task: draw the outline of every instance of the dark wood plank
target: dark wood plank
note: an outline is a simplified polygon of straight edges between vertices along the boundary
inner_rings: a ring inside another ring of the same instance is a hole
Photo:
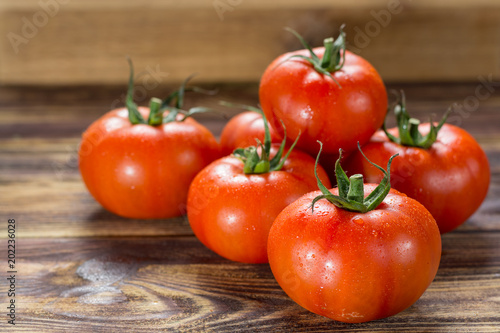
[[[0,87],[0,139],[21,138],[79,138],[84,130],[95,120],[111,109],[124,105],[125,82],[123,86],[79,87]],[[476,98],[476,89],[481,86],[481,93],[485,93],[484,87],[478,82],[447,84],[434,83],[424,84],[405,84],[391,83],[387,85],[389,91],[404,89],[406,93],[408,108],[411,114],[425,121],[433,114],[434,119],[439,119],[452,104],[465,105],[464,112],[454,111],[450,116],[451,123],[461,126],[480,139],[499,132],[500,126],[500,92],[499,83],[491,87],[492,91],[485,99]],[[216,95],[209,95],[190,93],[186,99],[185,107],[204,106],[212,108],[216,112],[197,115],[196,119],[204,123],[217,137],[228,119],[242,110],[221,106],[218,102],[223,101],[256,106],[259,102],[257,84],[212,84],[201,86],[216,91]],[[143,97],[136,100],[138,104],[147,105],[150,97],[163,97],[178,87],[170,86],[159,86],[149,92]],[[390,117],[388,125],[392,124]]]
[[[454,233],[443,236],[443,254],[440,269],[435,280],[420,300],[407,310],[393,317],[369,323],[353,325],[335,322],[308,312],[289,299],[275,282],[268,265],[252,265],[230,262],[211,252],[192,237],[168,238],[96,239],[19,239],[19,314],[17,328],[21,331],[49,332],[63,330],[86,332],[150,331],[154,330],[231,332],[238,331],[262,332],[276,330],[291,332],[328,330],[341,332],[356,331],[385,332],[389,330],[407,330],[423,332],[464,332],[469,331],[494,332],[500,330],[500,232]]]
[[[91,237],[114,236],[118,237],[141,236],[168,236],[193,235],[186,217],[175,218],[164,220],[142,220],[122,218],[104,210],[90,195],[77,176],[72,180],[58,181],[48,178],[41,177],[37,180],[29,180],[12,182],[0,177],[0,185],[4,194],[0,206],[0,210],[3,216],[17,219],[21,225],[19,233],[23,237]],[[500,231],[500,174],[496,173],[494,177],[488,196],[478,211],[463,225],[453,232]],[[7,237],[3,233],[0,238]]]
[[[168,236],[193,235],[186,217],[182,217],[159,220],[143,220],[122,218],[103,209],[90,195],[81,181],[79,176],[72,175],[72,177],[61,180],[51,177],[40,176],[26,180],[13,180],[6,177],[0,177],[0,185],[2,189],[2,198],[0,204],[0,210],[5,218],[15,218],[19,225],[19,237],[64,237],[141,236]],[[5,238],[7,234],[5,232],[0,238]],[[10,177],[16,176],[10,173]]]

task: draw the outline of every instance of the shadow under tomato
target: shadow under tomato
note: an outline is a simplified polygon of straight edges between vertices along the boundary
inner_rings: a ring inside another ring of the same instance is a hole
[[[84,218],[83,222],[79,227],[81,233],[90,236],[105,236],[113,237],[117,236],[124,237],[140,237],[163,236],[194,236],[186,216],[182,216],[168,219],[135,219],[122,217],[108,211],[101,207],[99,207],[89,212]]]

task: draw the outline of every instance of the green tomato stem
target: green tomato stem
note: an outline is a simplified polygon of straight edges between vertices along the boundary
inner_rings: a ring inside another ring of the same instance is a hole
[[[364,190],[363,175],[361,174],[355,174],[349,178],[349,189],[346,197],[347,197],[348,200],[351,200],[359,203],[363,203],[364,195]]]
[[[244,174],[261,174],[281,170],[285,162],[297,143],[300,137],[300,133],[284,157],[283,154],[286,142],[286,129],[283,123],[284,133],[284,138],[281,143],[280,147],[274,157],[270,160],[271,143],[271,139],[268,122],[266,117],[262,110],[250,106],[225,102],[221,102],[222,105],[233,107],[239,107],[251,111],[259,113],[263,118],[265,134],[264,137],[264,143],[261,143],[256,137],[257,145],[261,148],[261,152],[260,156],[255,145],[253,146],[245,148],[238,148],[234,150],[233,155],[240,159],[244,164]]]
[[[146,122],[140,113],[137,104],[135,104],[133,100],[134,90],[134,70],[132,61],[128,56],[127,58],[129,65],[130,71],[128,87],[126,99],[126,106],[128,110],[128,116],[129,120],[133,125],[140,124],[145,124]]]
[[[340,30],[337,40],[332,37],[324,39],[324,48],[325,50],[321,59],[316,55],[311,47],[299,33],[289,27],[285,29],[296,36],[304,47],[310,52],[310,57],[302,55],[292,55],[287,60],[294,58],[299,58],[309,62],[318,73],[328,76],[340,86],[331,73],[338,71],[343,67],[345,60],[346,43],[345,40],[345,32],[343,31],[344,25],[342,25],[339,30]]]
[[[401,91],[400,101],[398,103],[394,108],[394,112],[396,119],[399,136],[397,137],[389,133],[387,130],[384,122],[382,129],[388,137],[390,141],[406,146],[427,149],[431,147],[433,143],[437,140],[437,136],[439,131],[446,121],[451,109],[447,111],[438,125],[436,127],[431,120],[429,133],[425,136],[421,134],[419,129],[420,121],[417,119],[410,117],[406,109],[405,93]]]
[[[331,67],[331,63],[334,55],[334,39],[335,38],[332,37],[324,39],[324,46],[325,50],[323,56],[321,60],[321,68],[327,69]]]
[[[270,168],[269,161],[262,160],[258,162],[253,169],[253,173],[258,174],[266,173],[269,172]]]
[[[129,121],[134,125],[139,124],[147,124],[152,126],[156,126],[167,123],[176,121],[181,122],[195,114],[206,112],[214,112],[211,109],[203,107],[194,107],[186,111],[182,109],[184,101],[185,91],[193,91],[208,94],[213,94],[213,92],[196,87],[186,88],[187,83],[194,75],[189,76],[181,85],[179,89],[173,92],[163,100],[153,97],[150,101],[150,113],[147,121],[145,121],[133,100],[134,88],[134,70],[132,61],[128,56],[127,58],[130,69],[130,73],[127,94],[125,103],[127,108]],[[184,117],[177,119],[178,114],[184,115]],[[168,114],[164,116],[165,110],[169,110]]]
[[[407,136],[411,139],[408,143],[408,145],[412,145],[420,141],[422,137],[419,131],[420,120],[414,118],[410,118],[408,122],[408,130],[409,136]]]
[[[319,140],[320,149],[316,159],[315,168],[315,174],[319,188],[322,194],[314,198],[312,202],[312,212],[314,212],[314,205],[318,200],[326,199],[339,208],[351,211],[363,213],[376,209],[388,194],[390,190],[390,168],[392,161],[398,154],[393,155],[388,161],[387,171],[367,159],[358,143],[358,149],[366,160],[383,172],[384,177],[378,186],[365,198],[364,193],[363,175],[359,174],[355,174],[348,179],[340,165],[340,161],[342,157],[342,149],[339,150],[339,158],[336,162],[335,171],[338,187],[338,195],[332,194],[322,183],[317,174],[317,168],[320,155],[322,151],[323,145]]]
[[[148,124],[152,126],[154,126],[162,124],[163,118],[163,113],[159,111],[161,110],[162,99],[152,97],[150,101],[150,113],[148,119]]]

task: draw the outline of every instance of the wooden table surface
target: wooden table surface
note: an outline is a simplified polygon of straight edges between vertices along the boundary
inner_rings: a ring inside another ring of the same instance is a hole
[[[0,295],[1,310],[0,332],[137,332],[168,331],[259,332],[328,331],[351,332],[359,331],[480,332],[500,332],[500,95],[496,92],[480,100],[475,95],[480,82],[461,84],[391,85],[392,88],[405,88],[411,113],[424,119],[433,112],[439,117],[451,103],[478,102],[469,105],[461,115],[453,114],[454,120],[474,135],[488,154],[492,172],[492,180],[488,196],[480,209],[460,228],[443,236],[442,260],[436,278],[424,295],[410,308],[390,318],[362,324],[343,324],[308,312],[289,299],[275,281],[268,265],[255,265],[236,263],[223,259],[206,248],[194,237],[185,217],[163,220],[131,220],[118,217],[104,210],[88,193],[81,180],[77,166],[77,149],[81,133],[91,122],[109,109],[116,99],[120,99],[125,87],[29,88],[0,88],[0,205],[2,249]],[[7,249],[7,221],[10,217],[16,220],[16,326],[7,325]],[[196,103],[215,107],[219,99],[256,105],[258,100],[256,85],[220,86],[220,95],[213,97],[196,97]],[[199,119],[218,135],[226,119],[217,115],[204,115]]]

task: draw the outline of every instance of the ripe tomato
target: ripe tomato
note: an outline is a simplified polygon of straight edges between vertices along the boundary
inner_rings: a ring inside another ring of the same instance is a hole
[[[352,191],[353,182],[343,191],[340,187],[331,190],[327,201],[323,190],[306,194],[283,210],[278,216],[272,226],[269,234],[268,249],[269,263],[276,280],[287,294],[301,306],[317,314],[342,322],[359,323],[388,317],[406,309],[419,299],[436,275],[441,257],[441,239],[436,223],[430,213],[418,202],[397,191],[384,186],[382,201],[369,200],[371,192],[382,193],[380,185],[368,184],[363,185],[361,176],[357,193]],[[359,205],[363,200],[372,202],[374,209],[363,213],[340,208],[331,202],[336,200],[334,196],[343,204]],[[360,202],[351,203],[352,194],[360,195]],[[314,200],[314,212],[310,207]]]
[[[372,135],[383,123],[387,108],[387,94],[383,81],[371,64],[361,57],[345,50],[345,34],[341,31],[339,38],[334,43],[332,39],[325,39],[325,46],[312,49],[304,42],[305,49],[281,55],[268,66],[261,79],[259,93],[261,106],[271,125],[280,136],[284,135],[281,119],[287,130],[288,139],[293,140],[302,132],[297,147],[314,156],[318,153],[316,140],[323,141],[325,153],[336,154],[340,147],[348,153],[355,150],[358,141],[362,144],[368,141]]]
[[[383,131],[377,132],[363,148],[365,155],[376,164],[386,163],[392,154],[399,153],[400,157],[394,163],[391,172],[391,182],[393,187],[422,203],[430,212],[436,220],[441,233],[449,232],[465,222],[480,206],[487,194],[490,180],[490,170],[488,160],[485,153],[475,139],[464,130],[450,124],[442,124],[435,140],[428,148],[413,147],[392,142]],[[349,174],[362,173],[368,182],[377,182],[381,178],[376,169],[364,160],[360,154],[355,152],[347,162],[347,169]],[[426,136],[429,132],[430,123],[420,124],[416,123],[419,132]],[[399,138],[398,127],[387,130],[389,134]]]
[[[362,214],[340,209],[324,199],[316,203],[314,213],[311,213],[311,202],[320,192],[309,193],[283,210],[274,222],[269,235],[268,252],[270,265],[276,279],[285,292],[301,306],[313,312],[342,322],[357,323],[384,318],[400,312],[416,302],[433,280],[439,265],[441,249],[440,235],[434,219],[417,201],[407,197],[392,189],[382,204],[375,210]],[[372,184],[366,186],[366,194],[376,186]],[[339,194],[335,188],[332,193]]]
[[[180,108],[182,100],[177,99],[177,104],[168,111],[160,109],[161,100],[152,99],[151,108],[138,108],[131,99],[133,86],[133,70],[131,69],[127,107],[111,111],[94,122],[83,134],[79,152],[79,167],[84,182],[92,196],[106,209],[120,216],[132,218],[167,218],[182,215],[185,210],[188,189],[192,180],[199,171],[214,160],[220,157],[220,147],[210,131],[191,118],[186,118],[189,114],[182,115]],[[184,85],[171,96],[184,95]],[[144,119],[149,119],[147,124]]]
[[[263,142],[264,140],[264,125],[262,115],[253,111],[246,111],[235,116],[227,123],[222,132],[220,138],[220,142],[223,155],[230,155],[235,149],[245,147],[256,145],[256,138]],[[278,142],[282,140],[271,127],[270,129],[271,142]]]
[[[227,156],[212,163],[197,175],[190,186],[187,204],[188,219],[194,233],[203,244],[220,255],[230,260],[248,263],[267,263],[267,243],[268,233],[272,223],[282,209],[304,194],[314,189],[316,182],[314,174],[314,161],[308,154],[295,150],[290,152],[281,160],[281,156],[284,151],[284,141],[279,149],[275,146],[271,146],[270,135],[267,133],[259,155],[256,146],[237,150],[234,155]],[[320,168],[319,173],[322,180],[329,184],[329,180],[324,170]]]
[[[182,215],[185,211],[185,206],[189,185],[197,173],[214,160],[220,157],[220,149],[216,140],[209,130],[191,118],[181,122],[172,122],[156,126],[144,124],[132,125],[128,118],[128,112],[125,107],[111,111],[93,123],[83,134],[79,152],[79,166],[83,180],[92,196],[106,209],[120,216],[131,218],[167,218]],[[148,108],[139,108],[140,112],[145,118],[149,113]]]

